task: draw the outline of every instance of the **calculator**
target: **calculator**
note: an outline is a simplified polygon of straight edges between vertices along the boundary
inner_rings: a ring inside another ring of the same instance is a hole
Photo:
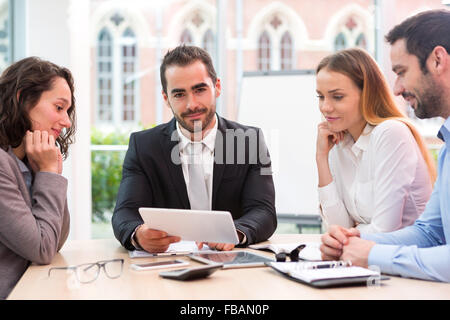
[[[160,272],[159,275],[164,278],[186,281],[184,280],[191,280],[203,278],[207,277],[216,271],[222,268],[224,264],[215,264],[213,265],[203,266],[194,268],[190,268],[180,269],[169,271]]]

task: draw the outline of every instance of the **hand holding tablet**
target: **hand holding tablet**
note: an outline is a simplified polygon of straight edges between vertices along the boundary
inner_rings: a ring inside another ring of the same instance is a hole
[[[154,253],[158,253],[165,252],[169,247],[171,243],[179,242],[181,239],[175,236],[168,236],[166,232],[159,230],[150,229],[146,224],[142,224],[144,225],[139,226],[136,232],[135,237],[139,244],[145,251]]]
[[[235,244],[225,243],[214,243],[210,242],[206,243],[202,242],[198,242],[196,243],[199,250],[205,245],[209,245],[207,246],[211,249],[215,249],[221,251],[229,251],[235,248]]]
[[[146,240],[152,241],[152,246],[145,247],[140,244],[146,251],[153,252],[164,252],[171,243],[181,240],[196,241],[199,247],[204,243],[209,243],[216,244],[217,250],[230,250],[240,242],[230,213],[223,211],[208,211],[173,209],[149,208],[140,208],[139,211],[145,224],[142,231],[147,230],[148,234]],[[138,233],[142,227],[140,227],[137,232]]]

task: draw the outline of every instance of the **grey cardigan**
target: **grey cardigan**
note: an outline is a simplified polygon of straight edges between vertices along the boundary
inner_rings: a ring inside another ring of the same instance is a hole
[[[42,264],[49,264],[55,255],[61,248],[68,236],[70,219],[67,204],[67,179],[58,174],[42,172],[36,172],[34,179],[31,197],[16,159],[10,147],[7,152],[0,148],[0,299],[5,299],[31,263]]]

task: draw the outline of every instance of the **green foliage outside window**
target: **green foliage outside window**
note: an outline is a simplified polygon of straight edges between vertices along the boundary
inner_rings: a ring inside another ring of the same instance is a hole
[[[430,152],[436,164],[436,168],[437,167],[438,159],[438,157],[440,149],[429,149]]]
[[[92,193],[92,222],[108,222],[113,211],[115,204],[118,190],[122,176],[122,166],[126,151],[109,151],[92,150],[91,155]],[[91,134],[91,145],[128,145],[129,137],[129,133],[114,132],[106,134],[94,128]]]
[[[96,222],[109,223],[115,206],[118,191],[122,176],[122,167],[126,152],[126,150],[114,151],[116,150],[91,150],[91,157],[92,211],[92,222]],[[117,145],[128,146],[130,134],[132,134],[128,131],[117,131],[106,133],[96,128],[92,128],[91,133],[91,145]],[[150,128],[140,125],[132,130],[138,131]]]

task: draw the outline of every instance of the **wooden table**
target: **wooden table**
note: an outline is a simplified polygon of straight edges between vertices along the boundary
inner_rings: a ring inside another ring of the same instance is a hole
[[[217,271],[208,278],[186,282],[159,278],[160,269],[145,271],[135,271],[129,267],[131,263],[169,259],[167,258],[148,258],[130,259],[126,250],[114,238],[104,240],[68,241],[54,259],[51,265],[43,266],[34,265],[30,266],[9,296],[9,300],[24,299],[126,299],[168,299],[209,300],[213,299],[228,300],[254,300],[303,299],[307,300],[344,299],[384,299],[450,299],[450,284],[394,277],[377,287],[369,287],[365,286],[322,289],[317,289],[286,279],[268,267],[222,270]],[[123,273],[119,279],[108,279],[102,270],[96,282],[80,285],[71,274],[61,271],[53,273],[48,277],[49,267],[74,265],[122,257],[125,261]],[[282,235],[276,234],[268,241],[276,243],[319,241],[320,235]],[[185,257],[181,258],[190,261],[190,267],[198,264]]]

